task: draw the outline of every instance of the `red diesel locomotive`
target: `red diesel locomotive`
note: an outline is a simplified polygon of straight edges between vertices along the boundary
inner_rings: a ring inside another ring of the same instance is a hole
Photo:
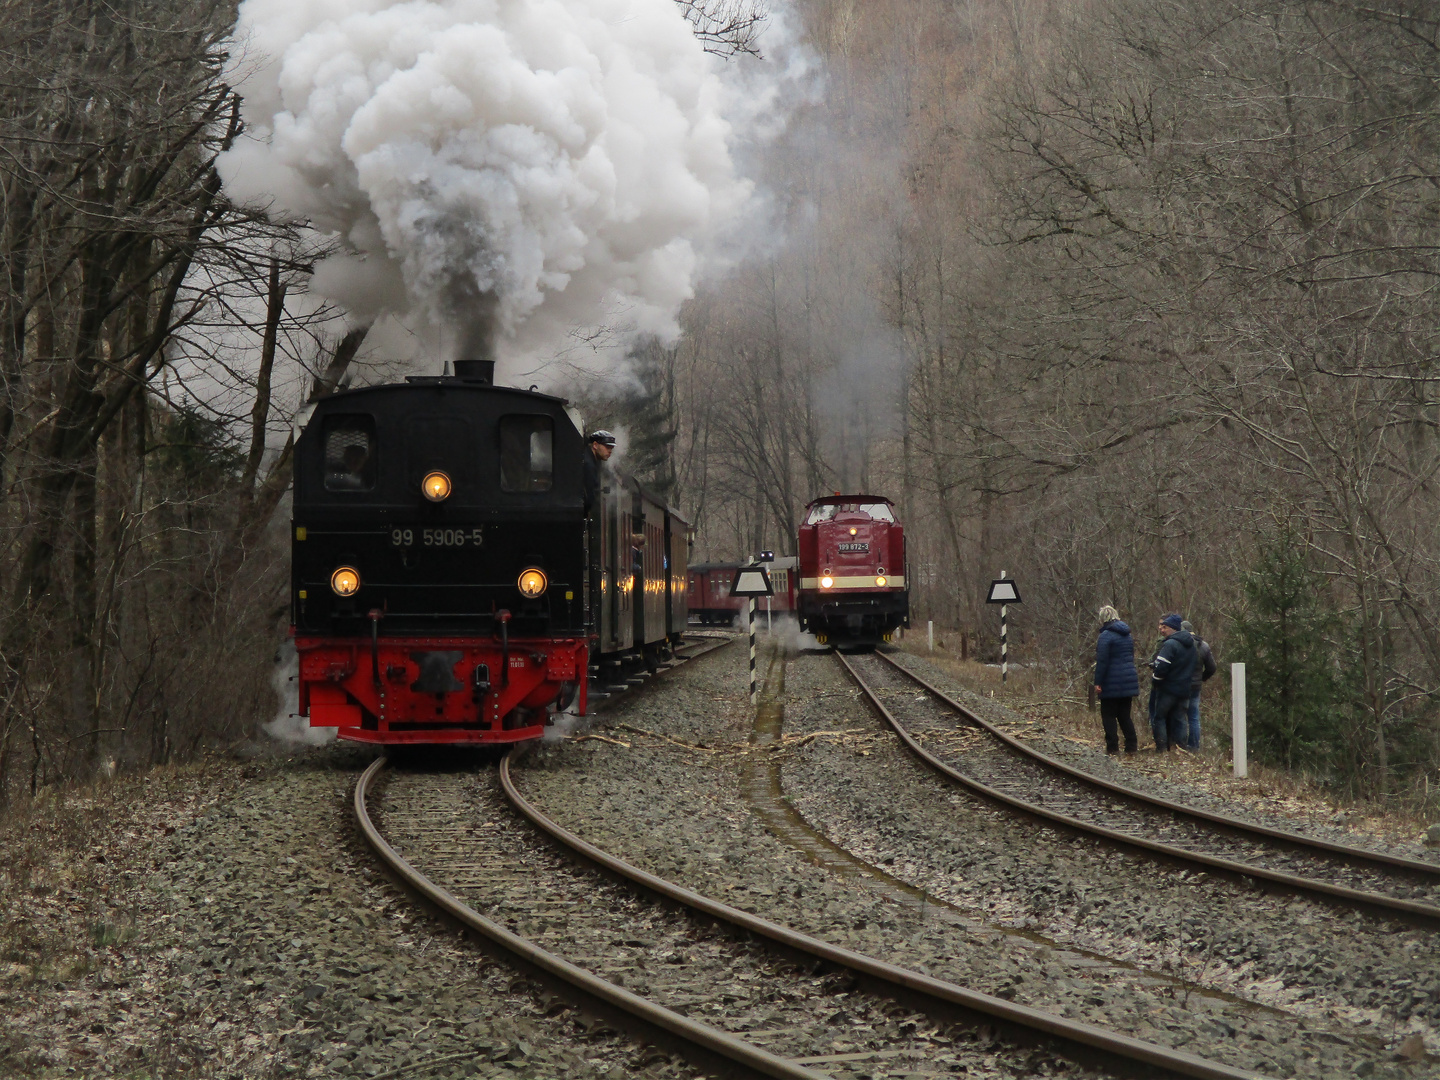
[[[910,625],[903,528],[896,520],[892,503],[881,496],[839,494],[811,501],[798,534],[799,584],[797,607],[801,628],[814,634],[821,644],[872,644],[892,640],[897,629]]]
[[[315,727],[337,727],[341,738],[380,744],[490,744],[538,738],[555,713],[576,702],[583,713],[591,677],[615,683],[666,658],[684,630],[688,528],[683,518],[634,481],[604,469],[598,504],[587,509],[582,467],[583,441],[559,397],[493,385],[493,362],[456,362],[457,374],[339,392],[321,401],[306,420],[295,447],[292,565],[293,632],[299,660],[299,707]]]

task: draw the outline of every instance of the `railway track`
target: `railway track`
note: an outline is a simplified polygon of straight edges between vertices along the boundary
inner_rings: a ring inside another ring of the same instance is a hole
[[[1258,1075],[978,993],[833,946],[654,877],[611,857],[551,821],[522,797],[512,780],[509,756],[495,775],[396,773],[385,783],[374,818],[368,805],[386,762],[378,759],[356,783],[355,812],[366,839],[407,886],[476,933],[591,999],[626,1013],[747,1075],[794,1078],[844,1075],[853,1068],[933,1075],[993,1075],[1003,1068],[1025,1076],[1050,1068],[1101,1076],[1178,1076],[1231,1080]],[[607,870],[605,879],[576,864],[576,855]],[[997,1042],[996,1031],[1018,1039]],[[536,828],[518,822],[517,811]]]
[[[928,767],[982,796],[1061,827],[1102,838],[1171,861],[1243,877],[1391,917],[1429,925],[1440,923],[1440,866],[1325,841],[1186,806],[1113,783],[1055,759],[1010,736],[882,653],[850,657],[834,655],[905,746]]]

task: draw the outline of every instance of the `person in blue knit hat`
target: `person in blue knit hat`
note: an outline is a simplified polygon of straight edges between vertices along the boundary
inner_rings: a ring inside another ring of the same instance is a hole
[[[1158,628],[1165,641],[1153,661],[1152,680],[1155,697],[1153,727],[1157,751],[1165,751],[1176,747],[1184,749],[1188,747],[1190,686],[1197,659],[1197,649],[1193,635],[1183,630],[1183,615],[1171,613],[1161,617]]]

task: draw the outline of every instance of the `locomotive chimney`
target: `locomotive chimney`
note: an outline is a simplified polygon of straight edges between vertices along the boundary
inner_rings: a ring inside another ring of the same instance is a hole
[[[478,359],[454,360],[454,373],[456,377],[465,382],[476,382],[493,385],[494,379],[495,361]]]

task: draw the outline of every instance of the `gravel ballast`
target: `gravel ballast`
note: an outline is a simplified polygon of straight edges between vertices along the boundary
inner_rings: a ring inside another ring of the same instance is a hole
[[[405,1077],[667,1077],[682,1075],[644,1044],[581,1015],[420,911],[379,872],[353,827],[348,798],[368,754],[338,745],[291,759],[209,765],[120,782],[101,794],[79,794],[9,823],[2,841],[8,869],[2,884],[8,935],[0,991],[0,1076],[383,1076],[399,1069]]]
[[[518,767],[521,788],[567,827],[649,871],[834,942],[959,984],[1274,1076],[1440,1076],[1436,1060],[1397,1061],[1407,1030],[1428,1034],[1437,1001],[1433,935],[1164,868],[1017,821],[933,781],[899,751],[822,655],[801,656],[788,666],[786,692],[761,709],[783,732],[757,725],[745,698],[745,653],[733,648],[682,667],[612,712],[587,735],[547,744]],[[0,940],[0,1075],[165,1076],[674,1076],[686,1071],[637,1041],[595,1024],[423,913],[379,874],[350,822],[349,792],[369,754],[340,745],[300,755],[153,773],[44,802],[0,831],[5,934]],[[844,852],[801,842],[782,822],[797,811],[834,841],[884,871],[858,869]],[[853,1071],[854,1076],[894,1076],[881,1061]]]
[[[895,752],[823,656],[803,656],[789,667],[784,748],[751,746],[752,715],[743,697],[743,653],[718,654],[674,675],[674,685],[628,705],[603,734],[628,746],[592,739],[546,750],[526,763],[520,785],[564,825],[646,869],[834,942],[971,987],[1276,1076],[1418,1075],[1413,1066],[1392,1061],[1399,1031],[1382,1029],[1357,1005],[1354,1015],[1331,1016],[1325,1004],[1301,1011],[1302,993],[1288,994],[1249,957],[1233,967],[1211,954],[1198,959],[1189,944],[1215,914],[1208,892],[1220,883],[1160,879],[1151,867],[1110,851],[1097,854],[989,811],[959,813],[949,792]],[[786,794],[830,836],[896,876],[927,887],[929,877],[951,881],[950,898],[980,918],[895,900],[894,893],[858,876],[838,876],[769,833],[742,796],[756,789],[755,768],[782,759]],[[1067,908],[1109,911],[1117,931],[1082,944],[1060,924],[1049,934],[1049,913]],[[1224,901],[1232,908],[1218,924],[1232,931],[1235,905],[1263,920],[1267,900],[1225,883]],[[1425,976],[1402,935],[1373,959],[1404,964],[1412,979]],[[1300,948],[1306,929],[1292,911],[1274,926],[1280,948]],[[1311,936],[1335,935],[1334,918],[1327,912],[1299,916],[1327,920]],[[1325,967],[1332,955],[1313,950],[1303,967]],[[1268,978],[1273,992],[1256,990]]]
[[[472,907],[528,941],[650,1001],[804,1066],[812,1066],[837,1079],[869,1077],[878,1060],[892,1073],[936,1068],[953,1075],[995,1075],[1044,1067],[1046,1075],[1082,1075],[1079,1066],[1048,1053],[979,1036],[973,1025],[938,1023],[887,998],[861,991],[847,972],[819,970],[776,953],[765,943],[691,916],[686,910],[595,874],[590,866],[554,849],[544,834],[524,826],[506,801],[493,770],[476,775],[419,773],[401,768],[384,780],[371,801],[387,841],[399,849],[408,863]]]
[[[785,782],[801,812],[833,839],[870,859],[889,862],[898,876],[998,923],[1037,931],[1059,942],[1135,962],[1149,969],[1184,973],[1195,981],[1320,1020],[1337,1020],[1395,1047],[1407,1032],[1420,1033],[1433,1048],[1440,987],[1433,933],[1314,901],[1171,867],[1038,825],[959,791],[916,764],[886,732],[870,750],[886,779],[868,784],[855,782],[863,773],[852,749],[818,740],[799,752]],[[806,655],[791,667],[787,719],[795,733],[871,716],[853,688],[835,679],[833,659]],[[993,702],[984,701],[988,720],[1004,714]],[[1173,795],[1175,786],[1152,783],[1152,788]],[[830,695],[828,705],[813,704],[821,693]]]
[[[1156,755],[1147,751],[1131,756],[1104,755],[1098,712],[1091,714],[1088,732],[1065,731],[1060,725],[1030,719],[960,682],[940,665],[928,662],[922,655],[895,650],[887,655],[981,716],[1046,753],[1113,782],[1199,809],[1240,817],[1268,827],[1301,832],[1321,840],[1425,862],[1440,867],[1440,847],[1425,845],[1421,835],[1407,838],[1366,819],[1363,814],[1337,810],[1319,798],[1306,800],[1273,791],[1261,780],[1240,778],[1215,770],[1204,756],[1177,753]],[[1211,710],[1215,710],[1217,691],[1207,689],[1202,711],[1209,725],[1207,739],[1217,739]],[[1149,746],[1148,730],[1141,730],[1141,746]],[[1143,697],[1136,702],[1137,711],[1143,703]],[[1146,728],[1142,719],[1137,730]]]

